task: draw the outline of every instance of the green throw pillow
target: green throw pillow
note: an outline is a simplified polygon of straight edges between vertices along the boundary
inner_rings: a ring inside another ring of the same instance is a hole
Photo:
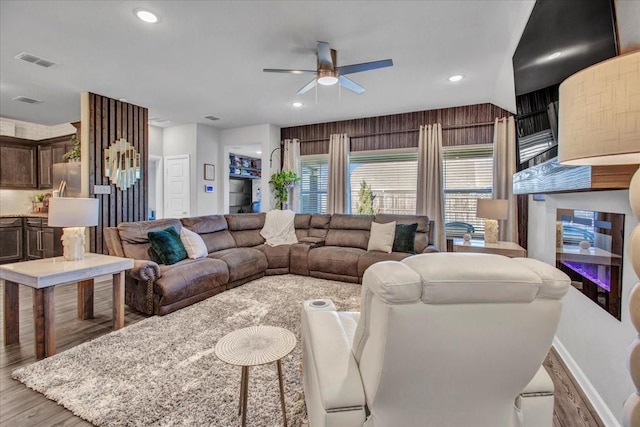
[[[416,233],[418,225],[416,222],[411,224],[397,224],[395,230],[395,234],[392,252],[403,252],[408,253],[415,254],[415,241]]]
[[[152,249],[156,253],[162,264],[171,265],[187,258],[187,253],[178,233],[173,227],[167,227],[169,228],[159,231],[151,231],[147,233]]]

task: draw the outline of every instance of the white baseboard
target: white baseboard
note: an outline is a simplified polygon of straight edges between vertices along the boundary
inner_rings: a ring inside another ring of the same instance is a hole
[[[579,366],[556,336],[553,341],[553,346],[575,379],[601,419],[605,426],[610,427],[622,427],[614,414],[606,404],[600,395]]]

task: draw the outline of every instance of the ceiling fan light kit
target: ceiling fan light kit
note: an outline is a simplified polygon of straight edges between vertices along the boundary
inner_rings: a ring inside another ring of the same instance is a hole
[[[317,56],[317,67],[316,71],[310,70],[270,69],[263,69],[264,72],[299,74],[314,74],[317,76],[297,92],[297,94],[303,94],[318,85],[329,86],[339,83],[340,87],[343,87],[357,94],[363,93],[366,89],[344,75],[387,67],[393,66],[393,61],[390,59],[337,67],[337,51],[331,48],[327,42],[318,42],[316,54]]]

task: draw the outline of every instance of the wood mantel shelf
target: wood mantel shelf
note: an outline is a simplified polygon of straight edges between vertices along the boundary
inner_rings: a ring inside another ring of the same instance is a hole
[[[543,163],[516,173],[513,177],[513,190],[514,194],[560,193],[586,191],[628,189],[631,178],[640,165],[583,166],[565,166],[559,164],[557,158],[555,158]]]

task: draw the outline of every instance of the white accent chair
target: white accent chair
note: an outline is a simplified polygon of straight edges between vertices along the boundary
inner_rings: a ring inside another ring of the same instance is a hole
[[[363,275],[361,312],[338,312],[330,299],[324,305],[305,300],[302,312],[303,384],[310,427],[472,426],[477,427],[552,426],[553,408],[553,383],[541,364],[549,350],[559,321],[562,305],[561,300],[570,285],[570,279],[555,267],[533,259],[504,257],[499,255],[459,253],[437,253],[412,256],[400,262],[388,261],[373,264]]]

